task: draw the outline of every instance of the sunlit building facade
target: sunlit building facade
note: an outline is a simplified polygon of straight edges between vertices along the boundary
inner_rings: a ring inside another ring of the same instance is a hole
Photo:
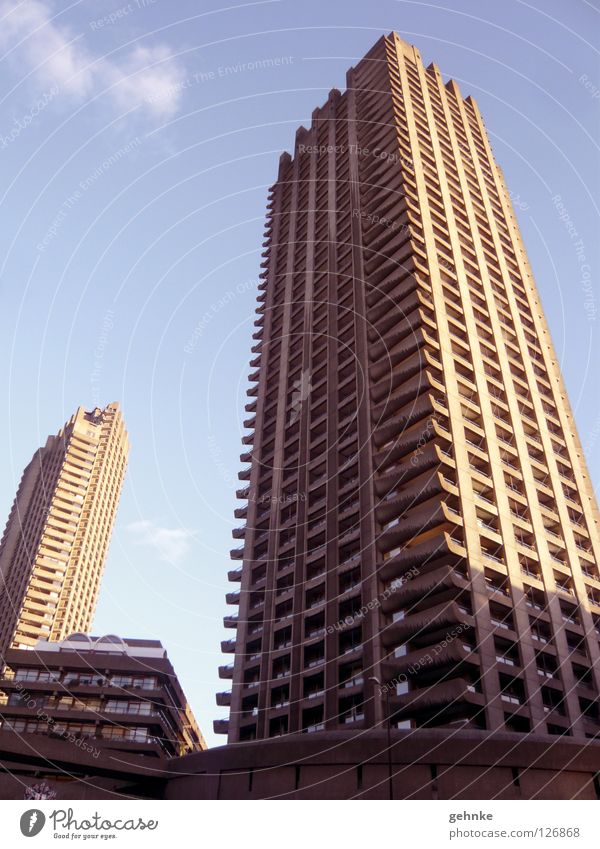
[[[59,641],[75,631],[89,631],[97,600],[100,583],[124,477],[128,453],[128,438],[118,404],[112,403],[103,409],[97,408],[89,412],[80,407],[57,434],[49,437],[44,447],[38,450],[24,472],[0,546],[0,653],[3,657],[8,648],[31,648],[40,639]]]
[[[446,727],[592,737],[599,733],[600,607],[598,511],[557,360],[501,169],[496,164],[477,104],[433,65],[425,67],[418,51],[393,33],[379,41],[348,74],[346,92],[334,91],[313,114],[311,127],[297,130],[294,153],[281,155],[277,180],[270,191],[248,398],[240,518],[231,580],[240,586],[226,597],[239,610],[224,619],[234,636],[221,645],[234,661],[219,670],[233,688],[217,695],[218,704],[231,707],[229,719],[214,723],[231,743],[292,733],[376,728],[389,717],[398,728]]]

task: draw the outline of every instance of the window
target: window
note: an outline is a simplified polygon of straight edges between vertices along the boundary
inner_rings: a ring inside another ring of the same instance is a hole
[[[158,689],[158,684],[156,676],[145,676],[123,675],[113,675],[110,679],[109,684],[114,687],[148,689]]]
[[[134,700],[109,699],[106,704],[105,710],[109,713],[124,713],[142,715],[149,715],[153,712],[151,702]]]
[[[561,691],[548,687],[542,687],[541,689],[542,699],[545,711],[548,712],[554,711],[560,715],[566,715],[563,693]]]
[[[302,711],[302,731],[306,733],[315,732],[324,728],[324,723],[323,719],[324,715],[324,710],[323,705],[317,705],[317,706],[306,709]]]

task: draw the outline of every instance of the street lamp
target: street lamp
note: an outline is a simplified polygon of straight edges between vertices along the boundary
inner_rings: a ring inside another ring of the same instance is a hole
[[[391,738],[391,717],[389,697],[389,688],[385,685],[385,692],[387,736],[388,773],[388,787],[389,799],[393,801],[393,780],[392,761]],[[379,678],[373,676],[368,679],[379,686],[381,695],[384,688]]]

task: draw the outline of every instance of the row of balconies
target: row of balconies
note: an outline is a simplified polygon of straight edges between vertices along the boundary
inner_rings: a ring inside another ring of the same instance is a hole
[[[454,461],[450,458],[445,457],[438,445],[430,443],[423,448],[422,452],[397,464],[389,471],[374,480],[374,489],[379,498],[383,498],[394,492],[402,486],[403,487],[412,480],[433,469],[446,465],[454,468]],[[427,482],[434,476],[430,475]]]
[[[406,547],[398,554],[382,562],[378,570],[380,578],[385,582],[400,578],[414,567],[418,568],[420,572],[430,571],[439,566],[441,562],[456,563],[466,558],[466,551],[458,538],[452,538],[447,531],[442,531],[439,535],[413,546]]]
[[[394,648],[418,637],[422,639],[430,632],[447,632],[450,628],[458,626],[467,627],[474,627],[474,618],[457,601],[443,603],[411,614],[386,626],[381,635],[383,645],[389,649]]]
[[[368,220],[373,220],[374,216],[379,216],[379,220],[394,217],[396,220],[401,218],[405,210],[417,210],[410,197],[404,194],[399,176],[395,183],[387,181],[385,185],[376,186],[373,194],[369,198],[361,197],[361,207],[365,212]]]
[[[403,364],[403,368],[392,368],[376,383],[372,384],[370,392],[372,402],[375,403],[381,402],[403,387],[410,379],[423,372],[427,364],[427,360],[423,352],[417,351],[414,356],[409,359]]]
[[[403,516],[398,522],[382,532],[377,540],[377,546],[380,552],[389,551],[399,546],[408,544],[425,536],[432,537],[431,531],[436,530],[438,535],[442,530],[452,533],[455,528],[462,526],[462,520],[459,515],[451,512],[446,504],[442,502],[435,502],[427,512],[420,510],[415,513],[411,512],[408,516]]]
[[[407,411],[398,411],[390,420],[385,423],[378,425],[373,432],[373,441],[377,447],[381,447],[392,441],[396,437],[417,422],[431,415],[434,409],[434,399],[430,392],[419,397],[410,407]]]

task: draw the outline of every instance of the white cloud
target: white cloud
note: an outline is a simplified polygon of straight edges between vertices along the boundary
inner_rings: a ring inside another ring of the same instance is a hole
[[[191,541],[194,536],[194,532],[184,528],[166,528],[158,526],[148,520],[138,520],[128,525],[127,530],[133,535],[134,544],[154,548],[162,560],[174,564],[180,561],[190,549]]]
[[[112,66],[107,76],[112,78],[115,86],[113,94],[121,108],[128,109],[132,103],[138,102],[159,117],[169,117],[177,111],[181,98],[182,89],[181,84],[185,77],[183,69],[169,58],[169,50],[164,46],[147,47],[137,46],[128,57],[123,69]]]
[[[21,73],[25,69],[39,77],[47,88],[54,86],[78,99],[92,96],[104,90],[115,106],[125,111],[138,107],[157,117],[167,118],[177,112],[181,101],[182,83],[185,77],[183,65],[171,58],[169,49],[164,45],[136,46],[119,59],[109,59],[88,50],[83,43],[82,37],[74,33],[66,25],[54,21],[53,12],[49,4],[40,0],[6,0],[0,3],[0,49],[5,52]]]

